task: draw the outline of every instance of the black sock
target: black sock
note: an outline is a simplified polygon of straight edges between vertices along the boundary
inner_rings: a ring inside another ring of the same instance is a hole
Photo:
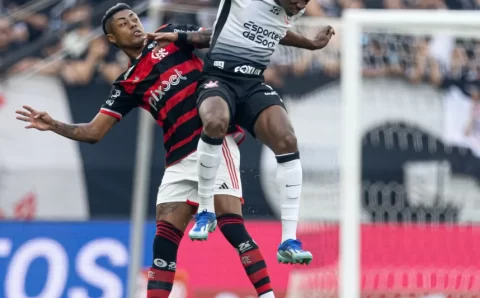
[[[153,263],[148,274],[148,281],[147,298],[168,298],[172,289],[173,285],[176,268],[176,261],[179,244],[183,236],[183,232],[178,229],[171,224],[165,221],[157,221],[157,227],[153,245]]]
[[[258,246],[248,233],[244,225],[244,220],[240,215],[232,214],[228,214],[217,217],[217,223],[222,233],[232,246],[236,249],[240,256],[240,259],[249,278],[252,284],[255,288],[259,296],[268,292],[272,291],[268,270],[262,254]]]

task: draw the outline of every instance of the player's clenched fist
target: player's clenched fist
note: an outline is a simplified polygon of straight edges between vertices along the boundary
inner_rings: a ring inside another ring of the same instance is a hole
[[[335,32],[333,28],[329,24],[318,31],[316,36],[314,40],[313,39],[314,49],[316,50],[324,48],[328,43],[333,35],[335,35]]]
[[[16,119],[29,123],[25,128],[29,129],[33,128],[37,129],[41,131],[51,130],[53,128],[54,122],[52,118],[48,113],[44,112],[40,112],[35,110],[29,106],[22,106],[24,110],[17,110],[16,112],[17,116]]]

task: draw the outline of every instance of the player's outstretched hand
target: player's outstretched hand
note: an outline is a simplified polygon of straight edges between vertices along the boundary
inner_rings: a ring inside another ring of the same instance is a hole
[[[178,40],[178,33],[176,32],[157,32],[155,33],[147,33],[147,40],[153,40],[157,41],[159,47],[164,47],[170,43]]]
[[[38,130],[43,131],[51,130],[53,126],[54,122],[53,118],[45,112],[40,112],[35,110],[29,106],[22,106],[24,110],[17,110],[16,112],[17,116],[16,119],[29,123],[25,128],[29,129],[34,128]]]
[[[313,42],[314,44],[315,50],[321,49],[325,47],[328,43],[333,35],[335,35],[335,31],[332,26],[327,25],[318,31],[316,36]]]

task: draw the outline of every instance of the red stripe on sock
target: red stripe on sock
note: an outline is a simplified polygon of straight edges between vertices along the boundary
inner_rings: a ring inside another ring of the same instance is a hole
[[[169,230],[163,229],[158,231],[157,230],[156,236],[160,236],[178,245],[180,244],[181,238],[173,232]]]
[[[169,298],[170,294],[170,291],[159,289],[153,289],[151,290],[147,290],[147,298]]]
[[[179,230],[173,225],[167,222],[163,221],[158,221],[156,224],[157,230],[159,227],[163,227],[173,231],[177,234],[181,236],[183,236],[183,233]]]
[[[244,222],[243,218],[235,218],[225,217],[227,218],[222,218],[218,219],[218,222],[223,222],[223,223],[227,222],[231,222],[240,223],[240,224],[244,223]]]
[[[244,223],[243,220],[237,219],[233,219],[230,218],[226,219],[221,219],[217,221],[217,223],[220,228],[225,225],[232,224],[242,224]]]
[[[272,291],[272,288],[270,283],[268,283],[266,284],[261,286],[257,288],[256,289],[256,290],[258,294],[259,295],[263,294],[269,291]]]
[[[269,276],[267,268],[264,268],[248,276],[252,284],[254,284],[261,280],[262,279]]]
[[[158,226],[160,227],[157,227],[157,233],[160,232],[166,232],[171,235],[173,236],[171,237],[177,238],[181,238],[181,236],[176,233],[173,229],[166,227],[162,226]]]
[[[264,258],[259,248],[252,250],[240,255],[240,257],[248,256],[249,259],[251,263],[248,265],[251,265],[261,261],[264,261]]]
[[[178,245],[183,237],[183,233],[178,233],[176,227],[166,222],[164,222],[159,221],[156,225],[157,227],[155,236],[161,236],[169,240]]]
[[[163,270],[159,270],[151,267],[148,273],[148,280],[166,282],[174,284],[173,283],[175,275],[175,271]]]

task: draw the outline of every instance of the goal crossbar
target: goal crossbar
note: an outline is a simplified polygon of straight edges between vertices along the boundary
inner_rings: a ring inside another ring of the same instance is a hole
[[[410,30],[417,28],[429,28],[431,33],[450,33],[454,31],[470,37],[478,36],[480,25],[480,13],[471,11],[458,11],[436,10],[432,11],[422,10],[411,11],[407,10],[349,10],[344,11],[342,18],[341,55],[341,81],[342,119],[340,161],[340,185],[341,207],[340,237],[339,282],[338,290],[340,298],[361,298],[360,273],[360,259],[361,195],[361,137],[360,113],[361,107],[360,100],[362,76],[362,55],[361,38],[363,29],[374,27],[382,29],[404,28],[409,26]]]

